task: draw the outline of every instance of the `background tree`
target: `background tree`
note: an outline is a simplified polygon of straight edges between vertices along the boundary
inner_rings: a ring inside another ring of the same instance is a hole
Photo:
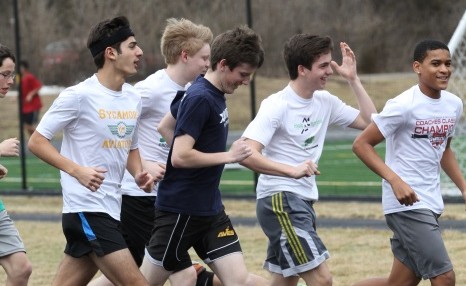
[[[382,0],[294,0],[288,1],[262,0],[252,0],[253,18],[253,28],[261,34],[266,54],[265,62],[259,73],[265,76],[282,77],[286,75],[281,54],[283,44],[293,33],[304,32],[331,36],[335,42],[345,41],[350,44],[358,57],[360,73],[376,73],[410,71],[411,52],[416,42],[425,38],[434,38],[448,42],[454,31],[466,8],[466,0],[416,0],[404,1]],[[20,23],[23,58],[29,60],[33,72],[39,75],[45,84],[68,85],[77,82],[90,75],[95,70],[89,52],[85,47],[88,31],[93,24],[103,19],[125,14],[130,19],[138,41],[144,51],[144,63],[138,77],[143,77],[164,65],[160,52],[160,35],[168,17],[183,17],[210,27],[216,35],[239,24],[246,24],[246,12],[245,1],[237,0],[130,0],[18,0],[20,13]],[[12,0],[1,0],[0,21],[0,42],[14,48],[12,9]],[[49,52],[55,53],[60,45],[65,46],[66,59],[59,63],[51,62]]]

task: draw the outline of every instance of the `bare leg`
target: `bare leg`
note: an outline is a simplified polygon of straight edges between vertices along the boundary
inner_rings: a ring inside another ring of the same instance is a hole
[[[145,278],[149,281],[149,285],[154,286],[163,286],[164,284],[168,279],[168,278],[171,274],[171,272],[167,271],[160,266],[158,266],[152,263],[146,255],[140,268],[140,269]]]
[[[32,266],[25,253],[23,252],[17,252],[4,257],[0,258],[0,264],[4,268],[7,275],[6,285],[27,285],[30,276],[32,271]]]
[[[301,273],[300,272],[300,277],[305,280],[307,286],[308,285],[314,285],[331,286],[332,284],[332,278],[328,265],[324,262],[317,267],[311,270]]]
[[[121,250],[113,252],[102,257],[98,257],[94,252],[89,255],[92,260],[106,277],[115,285],[148,285],[147,281],[139,270],[128,249],[126,248]]]
[[[406,286],[414,286],[419,284],[420,280],[412,271],[397,259],[395,257],[392,267],[391,272],[388,278],[374,278],[363,280],[352,285],[355,286],[389,286],[393,285]]]
[[[454,286],[456,282],[455,274],[456,273],[452,270],[438,276],[434,278],[430,279],[431,283],[432,286]]]
[[[88,282],[87,286],[113,286],[113,284],[106,276],[102,274],[97,278],[93,280],[89,283]]]
[[[57,273],[51,285],[58,286],[68,286],[77,285],[75,286],[86,285],[90,281],[97,271],[98,269],[97,267],[87,255],[81,258],[74,258],[66,254],[62,260],[58,268]]]
[[[172,273],[169,277],[170,285],[183,286],[195,286],[197,278],[197,274],[195,269],[193,268],[195,267],[190,267],[180,271]]]
[[[214,272],[218,277],[224,286],[258,286],[267,285],[269,282],[265,279],[257,275],[252,274],[247,271],[243,256],[241,253],[233,253],[217,260],[208,265]],[[234,264],[234,268],[232,267]]]
[[[299,280],[299,277],[291,276],[293,277],[286,277],[286,278],[279,274],[273,273],[272,274],[271,279],[270,286],[296,286]]]

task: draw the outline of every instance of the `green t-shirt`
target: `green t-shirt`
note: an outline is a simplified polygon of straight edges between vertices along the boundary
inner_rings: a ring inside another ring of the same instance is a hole
[[[0,198],[0,211],[3,211],[5,208],[2,200]]]

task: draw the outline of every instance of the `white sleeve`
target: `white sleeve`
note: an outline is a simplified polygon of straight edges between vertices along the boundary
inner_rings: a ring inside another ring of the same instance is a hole
[[[286,102],[281,102],[279,103],[274,100],[266,99],[262,101],[262,102],[258,112],[254,119],[247,127],[242,136],[256,141],[260,143],[265,146],[269,143],[275,132],[280,126],[283,118],[283,113],[286,109]]]
[[[49,140],[53,138],[54,134],[64,129],[67,125],[71,124],[70,127],[73,128],[76,123],[80,107],[80,97],[72,92],[71,90],[65,90],[56,98],[52,105],[47,111],[44,115],[37,127],[38,132]]]
[[[401,100],[393,99],[387,100],[387,102],[382,111],[378,114],[373,114],[372,118],[374,122],[377,126],[384,137],[387,138],[396,132],[398,128],[407,122],[406,115],[406,107]]]
[[[329,94],[328,99],[328,104],[331,108],[329,125],[335,125],[343,127],[347,127],[352,124],[359,114],[359,110],[349,105],[344,102],[339,98],[333,95]]]

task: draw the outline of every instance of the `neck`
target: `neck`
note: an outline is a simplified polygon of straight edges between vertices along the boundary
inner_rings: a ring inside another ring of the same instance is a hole
[[[96,74],[97,78],[102,85],[111,90],[116,91],[120,91],[122,90],[122,86],[125,82],[125,79],[121,74],[117,73],[113,70],[104,67],[100,69],[99,69]]]
[[[222,85],[217,73],[209,68],[209,69],[206,73],[204,77],[207,80],[218,89],[223,92],[224,90],[222,87]]]
[[[300,81],[298,79],[296,80],[291,80],[290,83],[289,83],[294,92],[299,96],[305,99],[309,99],[312,98],[315,91],[315,89],[310,89]]]
[[[171,65],[167,65],[166,70],[167,73],[171,80],[172,80],[179,85],[184,87],[188,83],[193,80],[195,79],[190,77],[185,73],[187,73],[186,68],[180,65],[176,64],[173,65],[169,64]]]

